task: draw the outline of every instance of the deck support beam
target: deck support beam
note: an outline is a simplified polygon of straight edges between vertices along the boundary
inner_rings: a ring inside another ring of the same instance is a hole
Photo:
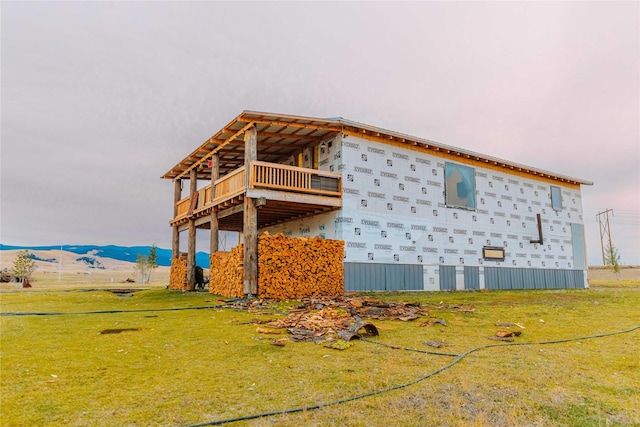
[[[243,228],[244,245],[243,276],[243,293],[250,295],[256,295],[258,291],[257,238],[257,209],[253,199],[249,197],[244,197]],[[252,179],[251,162],[257,160],[257,130],[255,126],[251,126],[244,134],[245,144],[245,156],[244,161],[246,169],[245,172],[245,190],[250,188]]]
[[[217,213],[212,209],[210,217],[210,254],[212,255],[218,251],[219,243],[219,225]],[[211,172],[211,200],[215,200],[216,194],[215,182],[219,177],[219,156],[217,153],[212,156],[211,163],[212,163]]]
[[[179,257],[180,246],[179,243],[180,242],[179,235],[180,231],[178,225],[174,225],[172,228],[172,254],[171,256],[172,260]],[[182,182],[179,178],[178,180],[174,181],[174,201],[173,218],[177,217],[178,213],[178,203],[181,199]]]
[[[195,218],[189,218],[188,229],[188,243],[187,266],[187,290],[191,291],[195,290],[195,269],[196,235]],[[197,183],[196,168],[190,170],[190,195],[192,198],[196,196],[197,190]]]

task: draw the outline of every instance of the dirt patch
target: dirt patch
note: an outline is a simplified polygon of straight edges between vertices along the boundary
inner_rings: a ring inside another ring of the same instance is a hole
[[[610,269],[600,266],[590,266],[588,270],[588,276],[589,280],[608,280],[615,281],[616,277],[615,273]],[[635,280],[640,281],[640,266],[622,266],[620,272],[621,280]]]
[[[124,332],[136,331],[140,331],[142,329],[140,328],[116,328],[112,329],[105,329],[99,332],[99,334],[118,334]]]

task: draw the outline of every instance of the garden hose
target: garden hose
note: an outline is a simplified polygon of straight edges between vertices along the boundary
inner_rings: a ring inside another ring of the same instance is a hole
[[[320,409],[345,403],[409,387],[436,375],[452,367],[464,359],[468,355],[488,348],[514,346],[539,345],[555,344],[592,339],[602,338],[632,332],[640,328],[640,324],[627,329],[611,332],[571,338],[555,340],[534,342],[510,343],[489,344],[473,348],[459,355],[452,361],[448,364],[434,371],[430,372],[411,381],[404,383],[341,399],[331,402],[277,411],[256,414],[190,425],[187,427],[202,427],[207,426],[222,425],[234,422],[245,421],[279,415],[291,414]],[[390,347],[410,351],[416,351],[415,349],[403,348],[385,344],[381,344]],[[363,340],[366,342],[376,342],[369,340]]]

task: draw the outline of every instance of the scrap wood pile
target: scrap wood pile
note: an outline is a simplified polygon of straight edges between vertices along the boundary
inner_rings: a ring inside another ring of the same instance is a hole
[[[212,293],[229,297],[241,297],[244,295],[243,290],[243,245],[239,245],[228,252],[220,252],[212,253],[210,257],[210,273],[209,292]]]
[[[187,254],[183,253],[177,257],[172,259],[170,274],[169,288],[176,290],[187,290]]]
[[[517,330],[513,331],[509,330],[512,327],[516,326],[521,329],[526,329],[523,325],[519,323],[505,322],[496,322],[495,326],[501,327],[502,329],[497,331],[494,336],[489,336],[488,339],[498,341],[511,342],[515,342],[514,337],[518,337],[522,334],[522,330]],[[505,327],[507,330],[504,330]]]
[[[289,315],[284,319],[273,320],[258,328],[257,332],[265,334],[274,334],[281,333],[284,328],[290,335],[290,340],[324,343],[333,348],[342,349],[348,347],[348,342],[366,335],[379,336],[376,326],[366,320],[372,319],[410,321],[429,314],[418,304],[404,303],[389,303],[372,299],[368,297],[338,297],[333,299],[327,298],[306,298],[301,305],[292,309]],[[283,345],[283,338],[272,343],[276,345]]]

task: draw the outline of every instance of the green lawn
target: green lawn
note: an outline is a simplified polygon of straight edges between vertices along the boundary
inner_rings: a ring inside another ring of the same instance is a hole
[[[188,425],[324,404],[411,382],[452,362],[455,358],[396,349],[358,340],[344,352],[315,344],[289,342],[282,348],[270,344],[278,336],[258,334],[253,319],[276,319],[292,305],[283,303],[255,312],[216,308],[189,310],[0,317],[1,426],[50,425],[90,426],[95,425]],[[299,413],[261,418],[234,425],[323,426],[425,426],[564,425],[571,426],[640,425],[640,328],[628,333],[556,344],[492,347],[471,353],[449,369],[410,386],[345,403]],[[411,322],[372,320],[381,333],[375,341],[402,347],[459,354],[476,347],[497,343],[486,338],[497,331],[496,322],[514,322],[525,326],[516,343],[551,341],[620,331],[640,326],[640,282],[603,283],[589,290],[371,294],[379,300],[420,302],[430,315]],[[1,313],[16,312],[77,312],[162,309],[221,305],[219,296],[151,289],[122,298],[106,291],[57,291],[13,292],[0,294]],[[435,350],[423,342],[443,339],[451,346]],[[443,318],[447,325],[420,326],[425,320]],[[105,329],[127,329],[121,333],[101,334]],[[456,308],[460,303],[475,310],[467,313]]]

